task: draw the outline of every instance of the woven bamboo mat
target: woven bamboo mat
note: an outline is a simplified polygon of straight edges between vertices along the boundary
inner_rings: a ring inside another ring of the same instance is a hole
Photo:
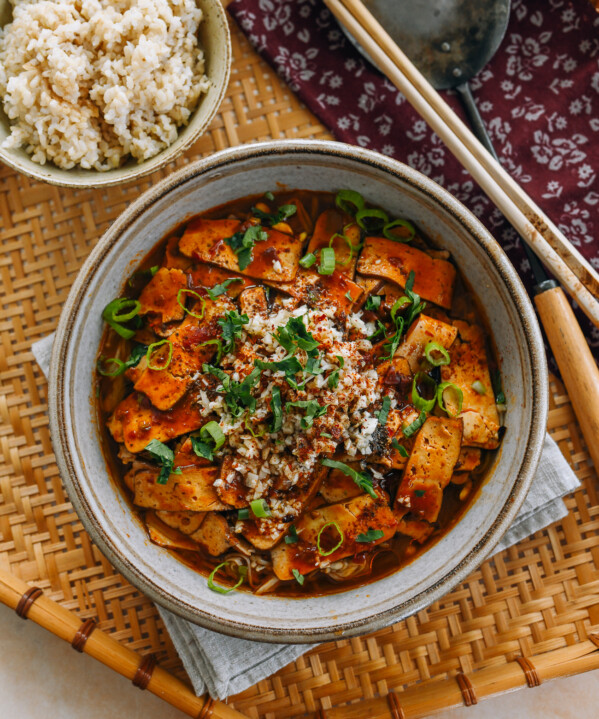
[[[184,672],[153,604],[114,570],[85,533],[66,496],[52,454],[46,412],[47,385],[31,353],[30,344],[52,331],[79,267],[104,230],[140,192],[175,166],[170,167],[139,184],[96,191],[75,191],[33,182],[5,167],[0,172],[0,294],[2,313],[0,324],[0,566],[44,589],[45,595],[86,618],[95,616],[104,630],[138,652],[154,652],[163,666],[184,678]],[[533,655],[584,641],[593,626],[599,626],[599,507],[596,478],[563,386],[553,379],[549,430],[582,481],[584,487],[566,501],[571,512],[563,522],[538,533],[489,561],[444,599],[405,621],[372,635],[323,646],[233,699],[234,707],[252,718],[281,719],[379,694],[419,682],[430,682],[456,673],[505,664],[521,654]],[[252,50],[236,28],[232,27],[234,54],[233,74],[227,98],[206,135],[178,162],[178,166],[222,148],[260,139],[291,137],[330,137],[324,129]]]

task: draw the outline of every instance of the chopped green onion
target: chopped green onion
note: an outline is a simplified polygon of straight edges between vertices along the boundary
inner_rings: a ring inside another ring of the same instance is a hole
[[[463,399],[463,393],[460,387],[450,382],[442,382],[437,389],[437,400],[439,407],[451,417],[458,417],[462,411]],[[449,389],[451,389],[455,392],[457,399],[457,412],[453,413],[447,408],[444,402],[444,392]]]
[[[414,434],[421,428],[424,423],[426,419],[426,412],[421,410],[419,417],[407,426],[403,428],[403,433],[404,437],[409,438]]]
[[[263,427],[261,431],[255,432],[252,426],[251,426],[249,414],[246,414],[244,422],[245,427],[250,433],[254,438],[262,437],[266,432],[266,428]]]
[[[320,250],[320,263],[318,269],[319,274],[324,275],[331,275],[334,273],[336,264],[335,252],[333,248],[329,247],[325,247]]]
[[[312,252],[305,254],[299,261],[299,265],[304,268],[310,268],[317,260],[316,255]]]
[[[197,456],[213,461],[214,457],[214,452],[221,448],[225,442],[225,436],[217,422],[211,420],[199,430],[199,433],[190,436],[190,440],[194,451]]]
[[[434,408],[436,400],[436,383],[430,376],[423,372],[419,372],[413,378],[411,394],[412,402],[418,411],[430,412]],[[428,400],[419,395],[418,386],[419,381],[432,388],[433,394],[432,399]]]
[[[397,450],[401,457],[406,458],[410,455],[409,454],[405,447],[401,444],[398,442],[397,438],[393,437],[391,443],[392,447],[396,450]]]
[[[377,416],[378,422],[380,425],[385,426],[386,425],[391,405],[391,399],[388,395],[383,398],[381,410],[379,412]]]
[[[219,296],[225,293],[229,285],[235,282],[244,282],[243,278],[239,277],[233,277],[213,286],[212,288],[206,288],[207,293],[212,300],[214,300]]]
[[[222,447],[225,443],[225,436],[219,424],[215,421],[210,421],[200,429],[200,435],[204,438],[209,434],[214,442],[214,450],[216,451]]]
[[[294,577],[300,586],[304,584],[305,578],[297,569],[293,568],[292,573]]]
[[[317,542],[316,542],[318,551],[321,556],[328,556],[335,552],[336,550],[340,548],[344,541],[344,535],[339,525],[336,521],[331,521],[324,524],[320,530],[317,536]],[[333,548],[328,551],[324,551],[321,546],[320,543],[321,536],[324,530],[329,526],[333,526],[337,531],[339,535],[339,541]]]
[[[370,543],[375,541],[383,537],[385,533],[381,530],[368,529],[366,533],[358,535],[355,541],[359,543]]]
[[[147,367],[152,370],[159,371],[165,370],[169,365],[171,361],[173,353],[173,346],[171,340],[166,339],[150,344],[147,349],[146,354]],[[168,355],[166,361],[161,365],[153,365],[151,360],[152,356],[157,349],[166,344],[168,345]]]
[[[264,195],[265,199],[272,202],[275,199],[273,194],[271,191],[267,191]]]
[[[271,511],[267,503],[264,499],[257,499],[250,502],[250,506],[251,510],[255,517],[260,518],[267,518],[271,516]]]
[[[421,489],[414,490],[415,497],[423,497],[425,494],[425,490]]]
[[[197,319],[201,319],[204,317],[205,309],[205,301],[204,297],[203,297],[193,290],[185,288],[182,288],[178,291],[176,300],[179,305],[184,311],[186,313]],[[184,294],[188,294],[197,299],[200,300],[201,306],[201,310],[200,314],[196,314],[196,313],[192,311],[187,309],[185,305],[185,300],[181,299]]]
[[[288,533],[285,537],[285,544],[294,544],[299,541],[299,537],[295,525],[291,524]]]
[[[216,345],[217,349],[216,361],[219,362],[224,354],[224,349],[221,340],[217,339],[211,339],[206,341],[199,344],[198,348],[203,346],[212,345]]]
[[[336,389],[339,383],[340,375],[339,369],[334,369],[328,377],[327,382],[329,389]]]
[[[287,204],[279,207],[275,213],[271,213],[265,212],[256,207],[252,207],[251,210],[252,214],[259,219],[263,223],[271,227],[277,225],[277,224],[286,220],[297,212],[297,206],[294,204]]]
[[[273,433],[280,431],[282,427],[283,418],[281,394],[280,387],[275,386],[272,392],[272,396],[270,406],[273,413],[273,420],[269,428],[270,432]]]
[[[439,366],[447,365],[451,362],[449,353],[442,345],[435,341],[431,341],[425,346],[424,353],[427,360],[430,364],[436,367]],[[433,355],[433,353],[441,353],[441,357]]]
[[[365,208],[356,213],[356,221],[360,227],[368,232],[372,232],[380,230],[389,223],[389,219],[387,213],[380,209],[374,208]]]
[[[239,268],[242,271],[247,268],[254,258],[252,252],[256,242],[268,240],[268,234],[261,225],[252,225],[247,229],[236,233],[230,237],[225,239],[225,243],[234,251],[237,256]]]
[[[382,295],[372,295],[368,297],[364,306],[364,309],[370,311],[375,311],[379,309],[381,305],[382,299]]]
[[[359,473],[351,467],[344,463],[326,458],[321,460],[321,464],[330,468],[337,469],[354,481],[358,487],[369,494],[373,499],[377,499],[376,493],[374,490],[371,477],[365,472]]]
[[[495,395],[495,400],[497,405],[504,406],[506,405],[506,398],[502,388],[501,374],[500,374],[499,370],[496,370],[491,373],[492,388]]]
[[[351,190],[342,190],[337,193],[335,200],[336,205],[343,211],[351,215],[354,215],[365,207],[365,202],[363,198],[358,192]]]
[[[174,461],[174,453],[172,449],[165,444],[158,440],[153,439],[143,448],[159,461],[161,468],[159,475],[156,480],[156,484],[167,484],[170,474],[182,474],[181,468],[173,469]]]
[[[120,375],[124,373],[127,367],[126,363],[121,360],[117,358],[106,358],[102,356],[98,359],[97,366],[97,370],[100,375],[107,377],[115,377]],[[102,365],[106,366],[109,364],[116,364],[116,369],[111,372],[102,369]]]
[[[237,516],[238,520],[246,520],[250,518],[250,511],[248,508],[238,509],[238,514]]]
[[[352,302],[354,301],[351,295],[351,291],[348,290],[347,294],[346,292],[345,294],[345,298],[349,300],[348,301]]]
[[[486,388],[484,384],[479,380],[474,381],[471,386],[474,391],[481,395],[485,395],[486,393]]]
[[[214,583],[214,578],[216,574],[222,567],[226,566],[228,562],[223,562],[215,567],[208,578],[208,588],[217,593],[222,594],[227,594],[237,589],[242,584],[247,573],[247,566],[238,567],[239,579],[237,583],[233,587],[229,588],[220,587]]]
[[[337,260],[338,265],[346,266],[350,263],[355,253],[361,249],[363,245],[360,242],[358,245],[354,245],[349,237],[345,233],[351,224],[343,228],[343,233],[334,233],[329,240],[328,248],[333,248],[334,241],[338,238],[345,242],[349,250],[349,255],[344,261]]]
[[[104,309],[102,313],[102,317],[112,329],[125,339],[130,339],[135,335],[135,331],[122,326],[121,323],[129,321],[139,314],[141,307],[140,301],[126,298],[117,298],[109,303]],[[127,308],[132,308],[127,312],[121,313]]]
[[[402,243],[408,243],[415,237],[416,231],[414,226],[409,221],[401,219],[397,219],[386,224],[383,229],[383,234],[385,238]],[[403,227],[409,230],[410,234],[408,237],[403,237],[393,232],[394,227]]]
[[[332,439],[332,435],[329,433],[325,432],[321,432],[320,435],[321,437],[328,438]]]

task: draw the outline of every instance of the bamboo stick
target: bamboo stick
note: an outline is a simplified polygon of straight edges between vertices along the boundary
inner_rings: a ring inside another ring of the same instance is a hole
[[[596,293],[599,289],[599,276],[556,228],[554,232],[534,204],[520,188],[519,203],[526,198],[529,202],[524,212],[509,194],[515,192],[513,181],[507,184],[505,177],[510,177],[485,150],[442,99],[418,72],[385,31],[359,0],[325,0],[326,6],[349,31],[440,138],[539,257],[559,279],[594,324],[599,327],[599,304],[583,282],[590,286]],[[547,236],[559,251],[559,255],[550,243]],[[419,89],[426,87],[426,94]],[[411,76],[418,85],[412,83]]]
[[[189,687],[165,670],[156,665],[146,689],[191,717],[206,719],[244,719],[244,715],[220,701],[214,701],[210,707],[212,700],[206,695],[199,697],[195,695]],[[133,681],[142,659],[138,653],[121,644],[103,631],[96,629],[87,639],[83,651],[110,668]],[[42,595],[32,605],[26,617],[60,638],[71,643],[82,623],[81,618],[50,599]],[[10,573],[0,569],[0,601],[15,610],[24,593],[29,589],[29,585]]]
[[[429,716],[447,709],[464,705],[464,698],[455,677],[442,680],[414,685],[396,694],[406,719],[416,719]],[[592,641],[584,641],[577,644],[530,658],[532,663],[541,682],[593,670],[599,668],[599,655],[598,646]],[[527,681],[523,670],[517,662],[513,661],[503,665],[479,670],[467,675],[478,700],[527,686]],[[389,719],[393,716],[386,696],[360,702],[326,709],[326,719]]]

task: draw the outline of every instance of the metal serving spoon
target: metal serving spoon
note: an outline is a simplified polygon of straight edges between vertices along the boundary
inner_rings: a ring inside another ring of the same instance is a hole
[[[498,159],[476,105],[468,83],[492,58],[504,37],[509,19],[511,0],[364,0],[369,10],[416,67],[436,89],[454,88],[459,94],[475,135],[487,150]],[[599,445],[596,440],[599,435],[599,371],[575,316],[559,284],[548,276],[539,259],[524,240],[523,246],[535,278],[535,303],[594,463],[599,468]]]

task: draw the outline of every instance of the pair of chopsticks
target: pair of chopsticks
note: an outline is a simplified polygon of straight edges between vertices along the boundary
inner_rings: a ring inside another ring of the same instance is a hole
[[[344,25],[390,80],[395,85],[476,181],[547,267],[553,272],[595,325],[599,327],[599,275],[583,256],[574,248],[564,235],[482,145],[469,129],[415,67],[360,0],[324,0],[331,12]]]
[[[484,147],[411,62],[360,0],[324,0],[333,15],[342,23],[390,80],[440,138],[461,164],[468,171],[538,257],[556,276],[592,322],[599,328],[599,275],[533,201]],[[549,285],[551,289],[542,288],[535,298],[537,309],[595,466],[599,468],[599,372],[584,335],[561,287]]]

